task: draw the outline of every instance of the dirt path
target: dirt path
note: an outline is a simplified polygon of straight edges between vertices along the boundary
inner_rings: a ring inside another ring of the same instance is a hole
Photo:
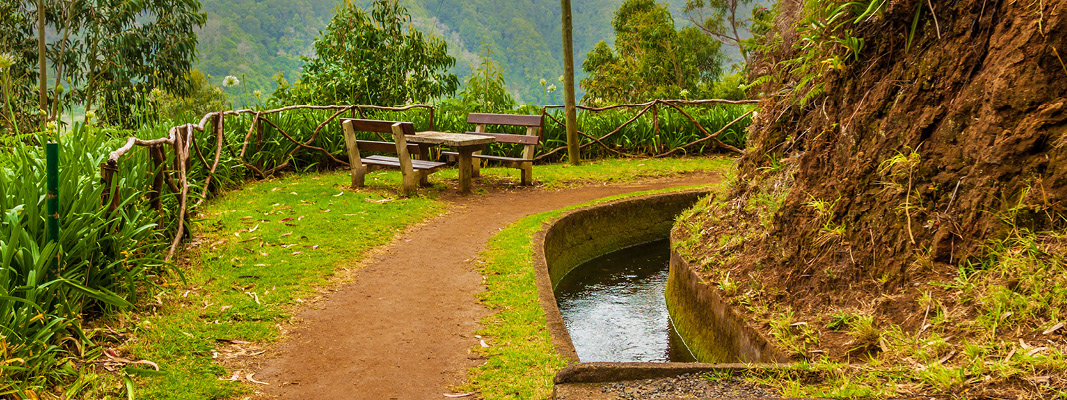
[[[522,217],[621,193],[717,182],[718,174],[692,174],[687,176],[635,184],[591,186],[557,191],[525,189],[454,199],[452,211],[406,234],[355,274],[355,279],[327,296],[313,308],[297,314],[298,324],[261,364],[255,379],[271,383],[260,387],[262,398],[306,399],[441,399],[451,386],[465,383],[465,369],[482,363],[468,351],[479,344],[473,334],[480,326],[478,321],[489,312],[476,301],[475,294],[483,290],[481,275],[474,270],[472,263],[489,238],[506,225]]]

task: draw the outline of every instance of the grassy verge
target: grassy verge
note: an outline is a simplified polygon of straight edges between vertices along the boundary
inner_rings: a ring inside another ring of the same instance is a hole
[[[488,348],[474,348],[478,353],[486,358],[486,363],[469,371],[469,384],[465,389],[479,392],[485,399],[547,399],[552,393],[552,378],[558,370],[566,365],[553,346],[543,311],[538,300],[532,261],[532,238],[545,222],[558,217],[569,210],[629,197],[696,188],[684,187],[613,196],[560,210],[541,213],[524,218],[507,227],[489,241],[478,262],[480,271],[486,278],[487,290],[478,295],[483,304],[496,312],[481,321],[484,327],[478,334],[492,337],[494,345]]]
[[[302,174],[249,184],[205,203],[196,227],[197,239],[183,263],[184,281],[172,276],[148,303],[141,302],[139,312],[122,314],[100,322],[95,337],[103,349],[96,349],[95,364],[81,369],[76,392],[67,398],[126,398],[131,389],[138,398],[190,399],[229,398],[249,392],[248,372],[224,361],[231,356],[254,354],[259,344],[277,340],[281,326],[295,310],[337,279],[336,272],[355,267],[373,248],[388,243],[404,228],[443,211],[447,205],[438,199],[454,181],[455,170],[446,170],[431,177],[434,187],[421,189],[419,197],[399,198],[400,176],[397,171],[380,171],[368,175],[368,188],[357,192],[347,188],[349,177],[344,171],[320,174]],[[535,167],[535,177],[544,187],[561,188],[592,182],[623,182],[695,171],[719,170],[730,164],[730,159],[712,158],[708,159],[616,160],[587,163],[580,167],[549,165]],[[482,190],[518,181],[516,169],[485,168]],[[161,367],[159,372],[147,364],[132,364],[124,369],[107,355],[120,359],[150,361]],[[228,380],[240,370],[239,380]]]
[[[224,348],[233,343],[274,341],[280,332],[276,325],[286,320],[292,310],[311,296],[340,268],[353,267],[373,248],[387,243],[404,228],[444,210],[444,204],[433,199],[432,189],[426,197],[396,198],[388,190],[355,192],[346,188],[347,176],[341,173],[298,175],[250,184],[208,203],[202,210],[203,218],[197,226],[199,245],[189,256],[185,272],[186,283],[170,282],[156,297],[154,313],[138,315],[128,315],[111,323],[121,338],[135,338],[116,348],[118,355],[131,360],[149,360],[157,363],[163,372],[133,378],[138,397],[184,399],[223,398],[247,391],[247,387],[227,379],[227,370],[216,362]],[[397,188],[396,173],[377,176]],[[248,379],[245,370],[240,380]]]

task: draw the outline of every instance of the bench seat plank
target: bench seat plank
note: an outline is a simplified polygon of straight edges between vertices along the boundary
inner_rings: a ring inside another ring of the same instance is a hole
[[[396,157],[390,157],[378,155],[367,156],[362,158],[363,163],[366,164],[394,167],[400,167],[400,160]],[[416,160],[411,160],[412,168],[416,170],[435,170],[447,167],[447,164],[443,162]]]
[[[508,162],[531,162],[535,160],[515,157],[497,156],[478,154],[476,154],[471,157],[475,158],[495,161]],[[458,157],[458,153],[449,151],[442,151],[441,154],[449,157],[449,161],[453,161]]]

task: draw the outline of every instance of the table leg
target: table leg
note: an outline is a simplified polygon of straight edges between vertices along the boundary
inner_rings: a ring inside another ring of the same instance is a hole
[[[473,159],[472,154],[474,149],[466,148],[468,149],[460,148],[458,150],[459,158],[458,162],[459,172],[459,193],[466,194],[470,193],[473,169],[472,163]]]

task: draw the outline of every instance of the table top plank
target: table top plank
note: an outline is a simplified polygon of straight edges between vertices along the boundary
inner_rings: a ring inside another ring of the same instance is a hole
[[[460,147],[489,144],[497,140],[493,137],[467,134],[463,133],[456,133],[432,131],[422,131],[405,137],[409,143],[416,143],[451,146]]]

